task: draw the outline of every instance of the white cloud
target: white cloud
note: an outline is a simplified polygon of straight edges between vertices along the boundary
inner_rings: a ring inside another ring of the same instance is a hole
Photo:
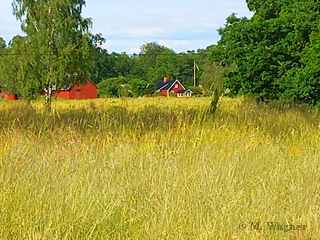
[[[155,28],[149,27],[130,27],[116,28],[112,28],[106,27],[103,29],[99,29],[101,30],[97,32],[105,32],[108,34],[104,36],[111,37],[117,37],[134,38],[151,37],[160,36],[166,33],[165,29],[164,28],[156,27]]]
[[[122,53],[120,52],[133,53],[139,53],[140,51],[140,46],[144,43],[139,39],[109,39],[111,40],[107,40],[105,44],[102,46],[105,47],[108,51],[109,53],[113,52]]]
[[[177,40],[168,39],[164,40],[160,40],[157,42],[161,45],[164,45],[165,46],[172,49],[188,46],[190,45],[190,41],[188,40]]]
[[[252,15],[247,9],[245,0],[200,0],[196,1],[192,0],[164,0],[160,1],[152,0],[115,0],[111,1],[99,0],[89,0],[83,12],[83,17],[91,17],[93,21],[93,33],[101,33],[108,40],[106,44],[108,51],[123,52],[136,52],[143,43],[153,41],[171,48],[176,51],[194,50],[205,47],[216,42],[219,37],[216,31],[219,27],[224,25],[226,18],[233,12],[238,13],[240,17],[246,15],[250,17]],[[16,21],[11,11],[11,0],[0,0],[0,17],[0,37],[4,37],[8,42],[14,35],[21,34],[20,27],[20,23]]]
[[[162,28],[159,27],[155,28],[134,28],[129,30],[129,33],[128,31],[129,36],[136,38],[143,37],[160,36],[165,33],[165,30]]]

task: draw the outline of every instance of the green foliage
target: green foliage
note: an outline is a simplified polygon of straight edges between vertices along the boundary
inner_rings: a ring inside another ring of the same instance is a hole
[[[170,78],[175,78],[177,74],[177,67],[176,60],[177,62],[176,53],[172,50],[167,48],[156,43],[152,42],[153,43],[147,43],[141,46],[141,53],[139,57],[140,64],[142,71],[145,75],[145,79],[149,82],[153,82],[158,79],[162,79],[165,75]]]
[[[132,92],[135,97],[141,97],[147,95],[151,95],[156,91],[155,86],[154,84],[150,84],[146,81],[141,79],[132,79],[130,80],[130,84],[132,91]]]
[[[186,86],[190,86],[193,85],[194,71],[194,61],[196,61],[198,65],[201,65],[196,57],[197,56],[194,52],[190,51],[186,53],[183,52],[178,54],[177,57],[177,68],[178,74],[176,77],[177,80],[178,78],[180,82]]]
[[[147,95],[152,95],[156,92],[155,85],[151,84],[144,80],[140,79],[120,77],[115,77],[117,78],[110,78],[103,81],[98,84],[99,92],[99,96],[114,97],[139,97]]]
[[[5,41],[1,36],[0,39],[0,54],[3,54],[6,47],[6,45]]]
[[[226,78],[226,87],[230,89],[232,94],[252,94],[262,101],[276,99],[282,99],[287,100],[292,99],[310,104],[314,104],[319,100],[320,92],[317,82],[320,74],[318,64],[319,35],[320,3],[312,1],[300,1],[296,0],[288,1],[278,1],[272,0],[262,1],[258,0],[252,1],[247,0],[249,10],[254,11],[254,15],[251,19],[243,18],[237,18],[234,13],[228,18],[225,27],[218,29],[221,37],[215,57],[215,61],[222,62],[227,65],[234,63],[238,66],[236,71],[225,74]]]
[[[225,89],[224,77],[225,75],[233,72],[236,71],[237,67],[234,63],[227,66],[223,66],[221,63],[213,62],[212,62],[208,59],[204,65],[202,74],[200,78],[201,86],[205,89],[211,90],[215,88],[219,90],[222,93]]]
[[[194,96],[198,96],[196,97],[201,96],[205,96],[207,91],[206,91],[200,86],[190,86],[187,88],[193,92],[192,95]]]
[[[89,61],[90,67],[90,79],[96,84],[100,82],[104,79],[112,76],[109,75],[110,71],[111,71],[109,62],[110,56],[107,52],[107,50],[102,48],[102,44],[106,41],[105,40],[101,34],[97,34],[95,35],[91,35],[90,46],[89,45],[90,57],[90,63]]]
[[[53,0],[45,1],[33,1],[15,0],[13,3],[13,12],[17,19],[21,20],[21,28],[27,35],[27,48],[31,53],[28,59],[28,63],[32,69],[25,69],[24,72],[29,73],[35,76],[41,87],[46,90],[46,102],[49,111],[51,107],[51,96],[53,88],[60,89],[75,84],[85,82],[89,71],[88,67],[90,38],[88,29],[91,25],[91,21],[81,17],[82,8],[85,3],[83,0],[71,0],[57,1]]]
[[[123,77],[117,77],[113,78],[109,78],[105,80],[98,83],[99,95],[101,97],[119,97],[124,96],[122,97],[131,96],[131,94],[127,88],[127,82],[125,78]]]
[[[36,98],[41,88],[37,79],[37,75],[34,74],[33,68],[31,60],[27,43],[27,37],[15,36],[4,51],[5,55],[0,58],[1,65],[0,74],[0,84],[3,88],[11,94],[17,94],[20,99],[24,99],[28,100]]]
[[[200,67],[196,72],[196,86],[193,90],[195,94],[220,96],[226,89],[230,89],[230,96],[246,94],[254,96],[258,101],[267,101],[276,99],[297,101],[317,105],[320,98],[320,88],[318,82],[320,75],[319,59],[320,41],[320,3],[308,1],[247,0],[248,8],[255,13],[251,19],[239,18],[233,13],[227,19],[225,26],[217,30],[222,37],[217,46],[212,45],[204,49],[179,53],[153,42],[143,44],[139,55],[130,56],[125,53],[110,53],[102,47],[105,40],[101,34],[93,35],[88,32],[91,21],[80,16],[84,2],[79,0],[51,1],[31,1],[15,0],[13,4],[15,16],[22,21],[22,29],[27,33],[27,38],[15,39],[8,47],[0,37],[0,51],[15,54],[23,54],[27,57],[1,56],[0,84],[13,93],[17,93],[23,98],[29,99],[40,89],[47,89],[48,95],[53,88],[61,88],[84,81],[88,75],[100,88],[100,96],[129,96],[136,97],[154,94],[156,81],[166,76],[170,79],[177,79],[187,87],[193,85],[194,73],[194,62]]]
[[[152,95],[156,92],[155,85],[157,81],[165,76],[171,79],[177,79],[186,86],[193,86],[194,62],[201,68],[196,71],[198,80],[203,71],[202,66],[205,62],[204,58],[208,51],[205,50],[197,52],[192,51],[184,52],[178,54],[166,47],[153,42],[147,43],[141,46],[141,54],[129,56],[125,53],[108,53],[107,50],[102,48],[102,45],[105,40],[100,34],[91,36],[90,53],[91,78],[97,85],[105,79],[112,79],[112,84],[108,87],[103,86],[104,90],[100,91],[102,95],[111,96],[135,96]],[[131,94],[122,93],[123,86],[115,80],[120,77],[124,77],[126,81],[125,89],[130,89]]]
[[[237,66],[235,63],[227,64],[220,60],[222,62],[214,61],[214,59],[217,55],[217,46],[210,46],[205,50],[209,53],[205,59],[203,66],[203,70],[200,79],[201,86],[200,84],[199,86],[202,90],[204,96],[207,95],[211,95],[212,97],[211,106],[210,104],[209,112],[214,114],[218,107],[218,103],[220,98],[224,93],[226,89],[225,84],[225,75],[235,72],[237,68]],[[231,15],[227,21],[236,22],[235,16]]]

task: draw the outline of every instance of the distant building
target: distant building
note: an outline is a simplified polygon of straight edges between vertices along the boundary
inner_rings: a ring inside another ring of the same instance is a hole
[[[159,80],[156,84],[157,91],[162,95],[169,97],[171,95],[175,97],[191,97],[192,95],[192,91],[188,90],[177,80],[168,80],[165,76],[163,80]]]
[[[80,85],[74,85],[62,90],[56,91],[53,92],[53,96],[60,98],[75,99],[96,99],[98,96],[98,87],[89,79],[88,79],[86,84],[84,85],[78,84]]]
[[[10,94],[6,91],[2,91],[0,86],[0,98],[5,98],[3,99],[14,101],[14,100],[18,100],[18,96],[15,94]]]

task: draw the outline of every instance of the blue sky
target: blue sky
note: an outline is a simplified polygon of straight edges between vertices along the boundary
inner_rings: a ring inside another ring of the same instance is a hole
[[[172,49],[177,52],[181,52],[189,50],[196,50],[216,43],[219,39],[217,29],[225,24],[225,19],[232,13],[236,13],[240,16],[252,17],[252,13],[248,11],[245,0],[164,0],[160,1],[150,0],[86,0],[86,6],[83,11],[83,16],[92,18],[93,22],[92,34],[101,33],[107,40],[104,46],[110,52],[115,52],[138,53],[141,45],[147,42],[156,42]],[[12,37],[21,33],[20,28],[20,24],[12,14],[11,0],[0,0],[0,37],[3,37],[8,43]]]

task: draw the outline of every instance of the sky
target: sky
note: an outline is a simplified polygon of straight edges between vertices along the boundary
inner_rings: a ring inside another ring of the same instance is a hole
[[[223,27],[226,22],[226,18],[232,13],[236,13],[238,17],[246,17],[250,18],[253,14],[248,9],[245,0],[153,0],[86,0],[86,6],[83,10],[83,17],[91,18],[93,22],[93,27],[90,31],[94,34],[100,33],[107,40],[103,47],[110,52],[125,52],[129,54],[140,52],[140,47],[147,42],[156,42],[169,48],[178,53],[205,48],[210,45],[216,44],[220,37],[217,32],[218,28]],[[12,13],[11,0],[0,0],[0,37],[4,38],[7,44],[15,35],[23,35],[20,29],[20,22],[16,20]]]

